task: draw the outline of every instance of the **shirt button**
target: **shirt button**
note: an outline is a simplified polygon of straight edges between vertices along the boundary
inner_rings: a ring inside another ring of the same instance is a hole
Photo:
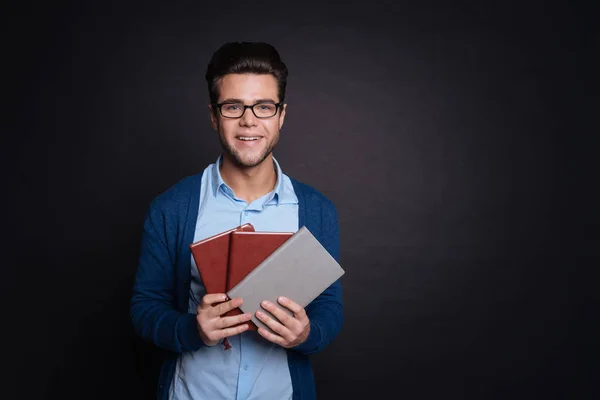
[[[248,365],[244,365],[243,367],[246,372],[248,369]]]

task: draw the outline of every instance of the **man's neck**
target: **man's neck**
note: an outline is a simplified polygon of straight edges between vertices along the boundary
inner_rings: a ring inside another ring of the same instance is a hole
[[[254,167],[246,168],[242,168],[236,165],[224,155],[221,165],[219,166],[222,179],[234,192],[236,197],[246,201],[248,204],[270,192],[274,189],[277,182],[277,175],[271,153],[263,162]]]

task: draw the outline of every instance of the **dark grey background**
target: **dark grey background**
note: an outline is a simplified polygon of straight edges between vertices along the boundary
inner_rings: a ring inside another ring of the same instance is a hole
[[[591,158],[582,157],[587,142],[572,140],[576,133],[594,134],[581,116],[592,109],[584,99],[590,90],[582,76],[594,70],[590,61],[599,36],[592,29],[596,8],[544,2],[410,2],[374,1],[326,6],[324,2],[291,6],[281,2],[145,2],[136,4],[115,2],[27,3],[4,14],[4,90],[7,100],[3,131],[3,164],[9,204],[6,215],[9,237],[8,268],[2,268],[3,334],[7,357],[9,398],[59,398],[64,399],[153,398],[158,365],[156,351],[133,334],[128,312],[144,213],[152,198],[185,176],[197,173],[219,156],[218,139],[209,125],[204,71],[212,52],[225,41],[269,41],[277,47],[289,68],[288,114],[276,156],[287,174],[315,186],[336,203],[340,218],[346,323],[337,341],[313,359],[319,398],[489,399],[594,398],[598,392],[594,281],[584,281],[577,267],[598,257],[572,250],[598,236],[586,207],[596,204],[580,188],[594,185]],[[575,167],[584,167],[589,175],[572,184]]]

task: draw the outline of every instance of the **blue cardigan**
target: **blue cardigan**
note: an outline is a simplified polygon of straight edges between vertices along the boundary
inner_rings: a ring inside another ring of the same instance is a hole
[[[131,300],[130,313],[135,331],[144,339],[166,350],[167,355],[160,372],[157,398],[167,400],[178,354],[187,351],[195,351],[204,345],[198,334],[196,316],[187,312],[191,275],[190,245],[193,240],[199,204],[201,173],[185,178],[155,198],[148,209],[144,223],[139,261]],[[309,336],[304,343],[287,351],[289,368],[293,387],[293,400],[315,399],[316,393],[312,367],[308,356],[322,350],[339,334],[343,321],[342,289],[339,279],[306,307],[311,327]],[[299,204],[299,226],[306,226],[319,241],[338,262],[340,248],[338,219],[335,207],[324,195],[307,185],[291,179]]]

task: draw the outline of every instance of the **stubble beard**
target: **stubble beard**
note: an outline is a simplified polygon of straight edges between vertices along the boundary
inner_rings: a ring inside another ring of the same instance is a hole
[[[251,168],[260,165],[274,150],[278,142],[279,136],[279,132],[276,133],[271,141],[269,141],[263,151],[257,157],[247,158],[244,159],[242,155],[234,146],[229,144],[224,137],[221,131],[219,131],[219,137],[223,151],[236,166],[240,168]]]

